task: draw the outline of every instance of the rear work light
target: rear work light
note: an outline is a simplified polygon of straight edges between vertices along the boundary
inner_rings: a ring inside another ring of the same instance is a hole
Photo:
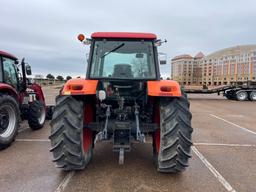
[[[170,86],[161,86],[160,89],[162,92],[171,92],[172,91],[172,87]]]
[[[83,42],[85,40],[85,36],[83,34],[79,34],[77,38],[78,38],[79,41]]]
[[[82,90],[83,89],[83,85],[69,85],[69,90]]]
[[[90,45],[91,43],[91,39],[87,38],[86,38],[84,34],[79,34],[77,37],[77,39],[85,45]]]

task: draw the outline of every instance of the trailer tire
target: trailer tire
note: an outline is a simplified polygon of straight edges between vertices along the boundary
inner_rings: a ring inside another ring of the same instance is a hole
[[[188,161],[191,156],[190,152],[192,143],[191,137],[193,130],[191,124],[192,115],[189,109],[189,102],[187,98],[183,95],[182,97],[172,98],[161,98],[160,103],[160,132],[159,136],[160,144],[159,149],[154,149],[155,154],[154,154],[158,171],[168,173],[177,173],[183,171],[188,165]]]
[[[248,93],[245,91],[240,91],[236,92],[236,99],[239,101],[244,101],[248,99]]]
[[[8,147],[14,141],[18,131],[19,123],[20,113],[17,101],[11,96],[7,95],[0,95],[0,114],[1,118],[0,123],[0,149],[4,149]]]
[[[83,129],[84,107],[83,102],[77,100],[71,96],[56,96],[56,106],[54,111],[52,120],[50,124],[51,126],[51,133],[50,137],[51,143],[51,151],[53,155],[53,162],[56,162],[57,167],[67,171],[76,170],[80,170],[86,167],[86,166],[90,161],[92,157],[92,142],[87,142],[88,149],[87,151],[83,150],[85,145],[83,140],[85,136],[83,136],[85,129]]]
[[[256,101],[256,91],[252,91],[250,94],[250,100],[252,101]]]

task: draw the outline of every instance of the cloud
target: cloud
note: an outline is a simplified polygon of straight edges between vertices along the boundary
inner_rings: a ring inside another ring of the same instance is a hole
[[[82,46],[76,39],[76,34],[83,33],[89,36],[92,32],[99,31],[128,31],[151,32],[155,33],[160,37],[168,40],[168,43],[163,45],[159,50],[168,54],[169,59],[179,54],[188,53],[193,55],[200,51],[207,54],[219,49],[240,44],[247,44],[256,43],[256,25],[254,25],[256,16],[255,8],[256,2],[252,0],[218,0],[214,1],[198,0],[191,1],[179,0],[170,1],[166,0],[155,1],[151,0],[143,0],[137,1],[133,0],[127,1],[110,0],[106,1],[90,1],[78,0],[74,1],[66,0],[47,0],[41,1],[27,0],[23,1],[13,0],[10,0],[1,2],[0,13],[1,18],[0,23],[1,28],[0,35],[0,49],[11,52],[20,58],[25,57],[32,66],[34,74],[44,73],[42,74],[52,73],[56,75],[62,75],[73,74],[73,76],[86,74],[86,64],[85,53],[89,49]],[[161,72],[166,75],[170,74],[170,65],[162,67]]]

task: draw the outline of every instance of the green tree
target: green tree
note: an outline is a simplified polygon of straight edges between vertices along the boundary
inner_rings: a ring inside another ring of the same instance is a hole
[[[71,76],[67,76],[66,79],[67,82],[69,80],[73,78]]]
[[[49,79],[54,79],[55,77],[51,74],[47,74],[46,78]]]
[[[57,80],[62,81],[64,80],[63,76],[60,76],[60,75],[56,77]]]

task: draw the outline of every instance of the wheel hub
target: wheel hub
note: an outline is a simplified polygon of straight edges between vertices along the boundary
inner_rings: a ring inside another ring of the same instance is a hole
[[[1,109],[0,112],[0,134],[4,133],[8,127],[9,123],[9,117],[8,113],[5,109]]]
[[[240,100],[244,100],[248,97],[247,96],[246,92],[242,92],[238,93],[238,97]]]

